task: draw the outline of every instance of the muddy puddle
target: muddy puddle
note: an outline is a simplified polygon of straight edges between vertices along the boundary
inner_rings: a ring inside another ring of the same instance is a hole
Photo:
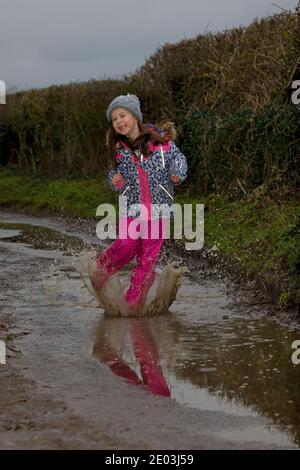
[[[247,442],[254,441],[286,447],[300,447],[300,365],[292,364],[292,342],[300,338],[300,330],[298,324],[280,324],[274,317],[270,317],[259,311],[244,311],[243,303],[234,304],[224,283],[201,279],[198,283],[186,273],[182,276],[181,285],[168,315],[148,318],[109,318],[105,316],[90,292],[83,288],[82,280],[75,268],[77,254],[95,250],[95,246],[56,230],[27,224],[1,222],[0,227],[0,244],[26,250],[33,255],[53,258],[55,268],[45,274],[49,290],[54,287],[55,294],[49,304],[69,305],[70,293],[85,292],[80,305],[85,306],[84,302],[99,312],[99,320],[94,336],[94,341],[91,353],[93,360],[102,364],[115,375],[120,377],[134,387],[140,387],[152,394],[173,399],[183,407],[222,413],[234,416],[264,417],[267,424],[249,426],[242,430],[223,431],[219,430],[215,437]]]

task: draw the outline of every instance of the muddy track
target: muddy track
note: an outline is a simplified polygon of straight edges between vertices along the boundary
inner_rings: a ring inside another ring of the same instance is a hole
[[[7,363],[0,366],[0,449],[183,449],[298,448],[300,434],[297,397],[300,370],[290,365],[289,356],[282,358],[282,351],[299,333],[296,326],[278,331],[278,325],[255,310],[246,313],[236,306],[236,299],[223,281],[217,282],[196,272],[184,279],[177,299],[169,316],[149,320],[105,319],[95,299],[83,286],[79,275],[74,269],[74,257],[97,241],[91,232],[60,220],[35,218],[27,216],[1,213],[0,222],[6,223],[0,242],[1,278],[1,298],[0,311],[1,339],[6,341]],[[17,239],[27,231],[12,223],[52,228],[55,232],[38,232],[31,238]],[[281,381],[286,384],[286,378],[279,369],[290,366],[288,391],[281,390]],[[268,358],[264,369],[259,359],[263,353]],[[275,340],[283,348],[271,352]],[[273,393],[271,401],[263,394],[266,390]],[[12,230],[10,237],[5,239],[4,231]],[[152,360],[144,366],[150,354]]]

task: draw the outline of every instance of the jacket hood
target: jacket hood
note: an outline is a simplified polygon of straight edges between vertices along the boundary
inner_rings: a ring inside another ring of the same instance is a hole
[[[152,123],[146,123],[145,125],[151,132],[155,132],[159,134],[163,139],[163,145],[165,149],[169,148],[171,140],[175,140],[177,134],[174,123],[167,119],[163,119],[154,124]],[[130,149],[129,148],[125,141],[119,140],[117,143],[117,149],[124,148]],[[153,151],[156,146],[152,141],[149,145]]]
[[[154,124],[148,123],[146,125],[149,129],[158,133],[163,137],[165,141],[171,140],[175,140],[177,135],[177,134],[174,122],[170,120],[166,119],[161,119],[161,120]]]

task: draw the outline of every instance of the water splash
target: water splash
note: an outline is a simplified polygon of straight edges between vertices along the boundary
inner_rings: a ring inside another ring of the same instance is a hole
[[[91,283],[90,278],[97,269],[95,260],[96,253],[87,253],[83,256],[79,257],[76,263],[76,268],[80,274],[84,284],[88,289],[97,299],[100,307],[104,309],[104,315],[111,317],[149,317],[157,315],[165,315],[169,313],[169,309],[176,297],[180,284],[181,274],[187,270],[185,267],[176,268],[173,263],[167,264],[163,269],[154,271],[156,275],[152,286],[147,295],[145,301],[141,306],[133,308],[128,305],[124,298],[124,294],[129,282],[130,273],[120,272],[110,277],[101,289],[95,289]]]

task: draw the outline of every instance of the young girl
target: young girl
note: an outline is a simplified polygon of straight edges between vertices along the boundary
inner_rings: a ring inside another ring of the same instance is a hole
[[[129,94],[119,96],[112,101],[107,110],[107,118],[110,124],[110,128],[107,134],[107,142],[112,161],[112,168],[109,173],[110,186],[127,199],[127,212],[125,217],[121,216],[119,223],[119,238],[96,258],[97,269],[91,278],[93,287],[100,290],[109,277],[127,264],[136,256],[136,264],[132,272],[129,287],[125,295],[125,300],[130,308],[137,308],[142,304],[149,289],[154,281],[155,275],[154,271],[164,239],[166,223],[172,212],[173,186],[186,179],[187,165],[185,157],[177,148],[172,139],[173,135],[169,124],[167,131],[148,124],[144,125],[138,97],[134,95]],[[134,224],[140,233],[140,237],[130,235],[130,224]],[[156,224],[156,232],[152,227]]]

